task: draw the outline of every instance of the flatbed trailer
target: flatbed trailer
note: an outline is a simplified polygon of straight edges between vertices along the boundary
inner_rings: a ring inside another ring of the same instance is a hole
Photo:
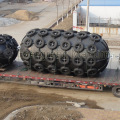
[[[105,71],[100,74],[100,75],[93,78],[87,77],[79,77],[69,76],[54,74],[43,73],[39,73],[35,71],[29,70],[31,69],[26,69],[26,68],[22,62],[15,61],[11,66],[10,65],[6,71],[2,70],[0,73],[0,82],[8,82],[24,84],[34,85],[52,87],[68,88],[73,89],[79,89],[90,90],[103,91],[103,87],[107,87],[107,86],[112,88],[112,92],[114,96],[119,97],[120,97],[120,82],[119,65],[119,59],[117,55],[115,59],[110,59],[110,61]]]

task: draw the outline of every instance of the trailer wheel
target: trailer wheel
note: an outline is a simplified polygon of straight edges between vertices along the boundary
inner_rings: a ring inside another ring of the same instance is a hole
[[[80,39],[84,39],[88,37],[87,33],[85,32],[79,32],[77,35],[78,38]]]
[[[44,54],[41,52],[35,52],[33,56],[33,59],[37,62],[41,62],[44,58]]]
[[[74,46],[74,51],[77,52],[82,52],[84,49],[84,45],[83,44],[79,42],[80,43],[76,43]]]
[[[87,48],[87,52],[91,54],[93,54],[97,52],[97,49],[95,45],[93,43],[91,46],[90,44]]]
[[[6,41],[6,39],[1,36],[0,37],[0,45],[5,43]]]
[[[38,35],[43,37],[48,35],[48,30],[46,29],[40,29],[42,30],[38,31]]]
[[[69,75],[70,73],[70,69],[67,67],[61,67],[60,72],[61,70],[61,73],[65,75]]]
[[[52,54],[48,54],[46,58],[46,60],[50,63],[54,63],[56,60],[56,55],[51,53]]]
[[[82,57],[76,56],[77,57],[73,58],[73,64],[77,66],[79,66],[83,65],[83,61],[84,62]]]
[[[32,44],[32,39],[28,37],[24,39],[24,43],[25,47],[30,47]]]
[[[36,30],[32,30],[28,32],[27,35],[29,37],[31,37],[35,35],[36,34]]]
[[[48,71],[51,73],[55,73],[56,71],[56,67],[53,65],[49,65],[48,67]]]
[[[59,62],[64,65],[68,64],[70,60],[68,55],[66,54],[62,55],[59,57]]]
[[[49,40],[47,44],[49,49],[53,49],[52,50],[56,49],[58,45],[57,41],[53,39],[54,40]]]
[[[112,86],[112,91],[113,95],[120,98],[120,86],[114,86],[113,88]]]
[[[51,32],[51,36],[56,38],[60,36],[61,34],[61,32],[57,30],[55,30]]]
[[[64,37],[67,38],[72,38],[74,35],[74,33],[70,31],[66,31],[65,33],[64,31]]]
[[[44,47],[45,43],[43,39],[41,38],[37,38],[39,39],[36,39],[34,43],[37,48],[40,48]]]
[[[95,34],[91,34],[90,38],[91,38],[92,41],[99,42],[101,38],[99,35]]]
[[[71,47],[71,43],[68,41],[64,41],[62,42],[61,42],[60,46],[62,50],[66,51],[70,49]]]
[[[96,62],[95,58],[89,57],[88,57],[86,61],[86,64],[91,67],[94,66],[95,66]]]
[[[34,65],[34,69],[39,72],[43,72],[44,70],[44,68],[42,64],[37,63]]]

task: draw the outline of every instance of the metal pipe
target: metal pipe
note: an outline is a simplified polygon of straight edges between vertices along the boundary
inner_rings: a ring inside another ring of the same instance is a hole
[[[87,7],[86,20],[86,31],[89,31],[89,6],[90,0],[87,0]]]

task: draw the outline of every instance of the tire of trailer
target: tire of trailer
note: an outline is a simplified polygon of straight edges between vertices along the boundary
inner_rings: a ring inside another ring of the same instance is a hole
[[[112,86],[112,91],[113,95],[120,98],[120,86],[114,86],[113,88]]]
[[[24,39],[24,43],[25,47],[30,47],[32,44],[32,39],[28,37]]]
[[[67,67],[61,67],[60,70],[61,73],[65,75],[69,75],[70,73],[70,69]]]
[[[84,49],[84,45],[80,42],[79,42],[75,44],[74,47],[74,51],[77,52],[82,52]]]
[[[37,63],[34,65],[34,69],[39,72],[43,72],[44,70],[44,66],[41,64]]]
[[[45,41],[41,38],[39,38],[35,40],[34,43],[37,48],[43,48],[45,44]]]
[[[54,40],[49,40],[47,44],[48,48],[52,50],[56,49],[58,45],[57,41],[53,39]]]
[[[0,45],[6,43],[6,39],[4,37],[0,36]]]
[[[70,42],[65,40],[66,41],[61,42],[60,46],[62,50],[67,51],[71,48],[71,43]]]

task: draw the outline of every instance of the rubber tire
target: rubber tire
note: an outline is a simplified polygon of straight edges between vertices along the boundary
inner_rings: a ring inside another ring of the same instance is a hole
[[[67,51],[71,48],[71,43],[68,41],[65,41],[61,42],[60,46],[62,50]],[[65,45],[66,43],[67,47]]]
[[[58,44],[56,40],[52,39],[54,40],[49,40],[47,44],[48,48],[53,50],[57,48]],[[52,44],[52,45],[51,46],[51,44]]]
[[[63,75],[69,75],[70,73],[70,69],[67,67],[62,67],[61,66],[60,71]],[[67,70],[67,71],[66,72],[66,70]]]
[[[113,88],[112,86],[112,91],[113,95],[119,98],[120,98],[120,94],[117,93],[117,89],[120,89],[120,86],[114,86]]]
[[[86,65],[91,67],[96,65],[96,61],[95,58],[91,57],[88,57],[86,61]],[[93,61],[93,63],[92,64],[88,62],[92,59]]]
[[[34,43],[37,48],[43,48],[45,44],[45,41],[41,38],[39,38],[35,40]],[[39,43],[40,43],[40,44],[39,45]]]
[[[85,32],[81,32],[83,31],[80,32],[77,34],[77,38],[82,40],[88,37],[88,34]]]
[[[25,64],[23,65],[30,66],[30,62],[26,60],[22,62]]]
[[[3,44],[7,43],[6,42],[6,39],[4,37],[0,36],[0,45]]]
[[[48,30],[46,29],[40,29],[42,30],[38,31],[38,35],[42,37],[44,37],[48,35]]]
[[[91,46],[90,44],[87,48],[87,52],[91,54],[95,54],[97,52],[97,48],[93,43]],[[91,50],[92,50],[92,51],[91,52]]]
[[[82,66],[84,62],[82,57],[76,56],[77,57],[73,58],[73,64],[76,66]],[[79,63],[76,63],[76,59],[78,59]]]
[[[35,35],[36,34],[36,30],[32,29],[34,30],[32,30],[26,33],[28,34],[25,34],[29,37],[31,37]]]
[[[28,50],[26,50],[22,52],[21,55],[22,60],[29,60],[31,56],[30,53],[30,51]],[[24,56],[24,54],[26,55],[28,56]]]
[[[32,46],[33,43],[31,38],[28,37],[24,39],[24,43],[25,47],[28,47]],[[27,42],[28,42],[28,43],[27,44]]]
[[[34,69],[39,72],[43,72],[44,70],[44,66],[41,64],[37,63],[34,65]]]
[[[61,36],[61,32],[57,30],[55,30],[51,32],[51,36],[56,38]]]
[[[12,49],[7,48],[7,49],[4,50],[3,54],[6,59],[11,59],[13,57],[14,53]]]
[[[3,37],[7,40],[13,39],[12,38],[12,36],[5,34],[3,34]]]
[[[91,40],[95,42],[99,42],[101,38],[98,34],[91,34],[90,36]]]
[[[55,72],[56,74],[56,70],[57,71],[55,66],[53,65],[49,65],[47,69],[48,69],[49,72],[54,74]]]
[[[64,32],[64,30],[60,29],[54,29],[61,32]]]
[[[87,71],[87,75],[90,77],[93,77],[97,75],[97,69],[93,68],[92,69],[88,69]],[[91,73],[92,71],[92,75]]]
[[[46,58],[47,62],[52,63],[54,63],[56,60],[56,55],[51,53],[52,54],[49,54],[48,54]],[[50,55],[51,55],[52,59],[53,60],[49,59]]]
[[[74,46],[74,51],[77,52],[82,52],[84,49],[84,45],[83,44],[79,42],[80,43],[76,43]]]
[[[70,31],[65,31],[67,32],[63,32],[65,33],[63,34],[65,38],[70,38],[74,37],[74,33]]]
[[[60,64],[66,65],[67,64],[70,62],[70,57],[66,54],[62,55],[59,57],[59,60]],[[64,59],[67,61],[63,61],[63,57]]]
[[[41,52],[36,52],[33,54],[33,58],[36,62],[40,62],[44,60],[44,54]],[[36,54],[39,54],[37,55],[41,58],[39,59],[36,58]]]
[[[84,73],[83,69],[79,68],[75,68],[74,71],[74,75],[77,76],[83,76],[84,74]]]

